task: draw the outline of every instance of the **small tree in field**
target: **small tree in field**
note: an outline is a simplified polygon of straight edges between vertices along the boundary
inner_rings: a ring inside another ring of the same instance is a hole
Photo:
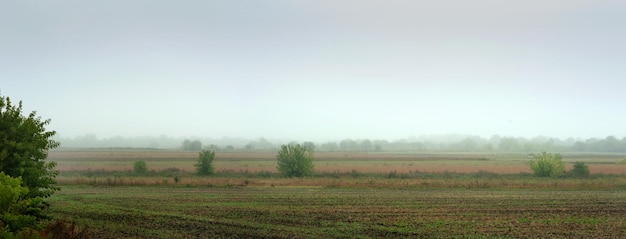
[[[534,156],[534,159],[530,161],[530,167],[534,175],[541,177],[555,177],[561,175],[564,171],[565,165],[562,159],[562,155],[557,153],[553,154],[542,152],[542,154]]]
[[[309,176],[313,174],[313,168],[314,168],[312,160],[313,159],[312,152],[309,148],[299,145],[301,144],[290,145],[282,145],[280,150],[277,155],[277,169],[283,176],[288,177],[298,177]]]
[[[590,173],[588,166],[583,162],[577,162],[575,163],[574,163],[573,167],[569,172],[570,175],[574,177],[587,177],[591,174]]]
[[[140,174],[146,173],[148,170],[147,165],[145,161],[136,161],[133,166],[134,166],[134,172]]]
[[[202,150],[199,154],[198,162],[199,163],[195,164],[197,174],[200,176],[205,176],[212,175],[214,172],[214,168],[212,164],[213,161],[215,156],[215,151],[209,150]]]

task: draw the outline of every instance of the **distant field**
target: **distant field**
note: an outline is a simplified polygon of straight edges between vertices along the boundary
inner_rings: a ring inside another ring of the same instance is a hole
[[[401,153],[394,152],[382,153],[336,152],[318,152],[314,154],[315,171],[320,172],[346,172],[355,171],[365,173],[385,173],[392,172],[405,173],[418,171],[423,172],[447,172],[470,173],[482,171],[504,174],[526,173],[530,172],[528,165],[529,156],[522,154],[436,153]],[[197,157],[197,152],[168,151],[115,151],[111,150],[93,151],[77,151],[58,150],[50,152],[49,160],[58,162],[57,170],[66,171],[83,171],[87,170],[122,171],[132,170],[133,161],[145,160],[150,170],[160,171],[170,168],[175,168],[188,172],[193,172]],[[275,152],[218,152],[214,163],[217,171],[276,172]],[[577,161],[586,162],[589,166],[591,173],[612,174],[626,174],[626,164],[616,163],[626,158],[624,155],[599,154],[595,155],[575,154],[565,154],[564,161],[571,163]]]
[[[61,172],[57,179],[62,189],[49,199],[51,213],[55,218],[77,223],[95,238],[622,238],[626,237],[626,165],[621,163],[626,156],[605,154],[566,154],[564,158],[570,168],[573,162],[582,161],[587,163],[593,175],[587,178],[538,178],[529,174],[528,154],[427,153],[392,152],[388,153],[315,153],[314,160],[316,175],[305,178],[282,178],[276,172],[275,152],[217,152],[215,161],[216,175],[198,178],[193,172],[198,154],[193,152],[128,150],[70,151],[50,151],[50,160],[56,161]],[[137,174],[132,172],[132,164],[138,160],[145,160],[151,173]]]
[[[626,191],[574,190],[541,190],[421,189],[286,187],[187,187],[169,186],[147,187],[110,187],[66,186],[50,199],[53,217],[75,222],[87,229],[94,238],[622,238],[626,236]]]

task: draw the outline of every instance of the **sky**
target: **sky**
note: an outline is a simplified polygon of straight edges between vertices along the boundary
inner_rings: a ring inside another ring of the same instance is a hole
[[[165,135],[176,137],[260,137],[297,140],[374,139],[393,139],[436,134],[498,135],[524,137],[544,136],[565,138],[626,137],[626,1],[589,1],[565,0],[518,1],[510,0],[375,1],[367,0],[266,0],[218,1],[110,0],[0,1],[0,94],[23,102],[25,112],[36,111],[41,118],[53,120],[48,127],[63,138],[95,133],[99,137]]]

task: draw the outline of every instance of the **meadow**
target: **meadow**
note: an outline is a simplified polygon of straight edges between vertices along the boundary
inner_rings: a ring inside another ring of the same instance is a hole
[[[50,198],[50,211],[54,218],[75,223],[89,232],[93,238],[394,238],[620,238],[626,237],[626,190],[625,165],[620,163],[626,156],[605,154],[576,154],[563,157],[569,166],[577,160],[588,163],[592,175],[587,178],[537,178],[528,173],[528,155],[515,154],[443,153],[315,153],[316,175],[306,178],[281,178],[275,172],[275,154],[268,152],[229,152],[216,154],[215,166],[218,173],[210,177],[197,177],[193,173],[197,153],[174,151],[103,150],[99,151],[52,151],[49,158],[57,162],[62,174],[57,178],[63,189]],[[151,173],[139,174],[132,173],[132,164],[138,160],[145,160]]]

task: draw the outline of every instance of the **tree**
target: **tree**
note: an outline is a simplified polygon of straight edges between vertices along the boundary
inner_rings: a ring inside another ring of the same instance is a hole
[[[565,164],[562,160],[562,155],[557,153],[553,155],[553,154],[543,152],[539,155],[535,155],[533,160],[530,161],[530,167],[534,175],[541,177],[555,177],[561,175],[564,171]]]
[[[360,147],[362,151],[368,151],[372,150],[373,147],[372,142],[368,139],[363,140],[360,144]]]
[[[316,147],[315,143],[308,141],[304,141],[302,145],[306,148],[312,152],[315,151]]]
[[[574,177],[587,177],[591,174],[590,173],[588,166],[583,162],[577,162],[575,163],[574,163],[573,167],[570,171],[569,174]]]
[[[513,137],[503,137],[501,139],[498,147],[500,151],[510,152],[519,151],[520,147],[520,143],[519,143],[518,139],[517,139]]]
[[[320,145],[320,149],[324,151],[336,151],[338,148],[338,146],[336,142],[328,142]]]
[[[215,151],[209,150],[202,150],[199,154],[198,162],[199,163],[195,164],[197,174],[200,176],[205,176],[212,175],[214,172],[213,162],[215,155]]]
[[[18,195],[18,200],[14,200],[10,210],[11,217],[1,219],[6,223],[15,218],[18,227],[34,226],[38,220],[49,218],[42,212],[47,206],[42,199],[52,195],[55,191],[59,190],[55,178],[59,173],[54,169],[56,162],[45,162],[49,150],[58,147],[59,143],[51,138],[57,133],[53,131],[46,131],[45,126],[50,123],[50,119],[42,120],[34,111],[26,116],[22,115],[22,102],[20,101],[17,106],[13,105],[9,97],[0,96],[0,174],[2,178],[0,194],[3,200]]]
[[[187,139],[183,141],[182,146],[181,146],[183,150],[188,151],[198,151],[202,150],[202,143],[198,140],[194,140],[192,141],[188,139]]]
[[[28,207],[31,203],[39,204],[41,201],[41,197],[29,198],[25,198],[29,191],[27,187],[23,186],[21,177],[14,178],[6,175],[4,172],[0,172],[0,235],[2,235],[3,226],[7,227],[10,232],[17,232],[26,227],[30,227],[36,224],[37,216],[27,210],[37,210],[37,214],[41,213],[41,209]]]
[[[133,166],[134,172],[140,174],[146,173],[148,170],[146,162],[141,160],[142,161],[136,161]]]
[[[345,139],[339,142],[339,148],[344,151],[349,151],[358,149],[358,142],[354,141],[356,140],[349,139]]]
[[[282,145],[280,150],[277,155],[277,169],[283,176],[288,177],[298,177],[309,176],[313,174],[313,155],[311,150],[306,147],[302,146],[299,144],[292,145],[291,144],[287,145]]]
[[[57,163],[44,161],[48,155],[48,150],[58,147],[61,144],[51,139],[57,131],[46,131],[45,126],[50,123],[50,119],[43,120],[33,111],[26,117],[22,115],[22,102],[20,101],[17,106],[11,104],[9,97],[4,97],[0,96],[0,171],[13,178],[21,177],[23,186],[26,186],[29,190],[27,197],[48,197],[59,189],[56,185],[55,178],[59,171],[53,170]]]

